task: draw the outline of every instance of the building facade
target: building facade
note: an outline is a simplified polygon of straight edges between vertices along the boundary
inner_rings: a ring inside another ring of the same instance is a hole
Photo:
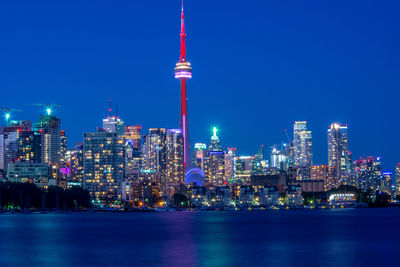
[[[83,182],[83,187],[89,191],[92,198],[95,202],[95,204],[104,205],[109,205],[118,203],[121,199],[121,187],[124,180],[124,149],[123,138],[116,133],[100,131],[98,132],[84,133],[83,156],[84,175]]]
[[[181,184],[184,184],[185,180],[184,155],[184,142],[182,129],[168,129],[167,134],[166,146],[167,158],[166,181],[166,187],[175,187]]]
[[[332,123],[328,130],[328,164],[332,169],[332,174],[336,180],[336,187],[342,184],[350,184],[351,174],[351,155],[349,151],[348,142],[348,129],[347,125],[343,125],[338,123]]]

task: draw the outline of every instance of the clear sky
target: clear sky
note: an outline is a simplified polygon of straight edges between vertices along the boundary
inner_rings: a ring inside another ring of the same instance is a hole
[[[253,0],[185,0],[187,40],[187,56],[193,67],[193,79],[188,82],[190,133],[192,142],[208,142],[212,126],[216,124],[223,145],[237,147],[239,154],[254,154],[260,144],[269,146],[286,140],[284,128],[292,135],[292,125],[295,120],[307,120],[313,133],[314,163],[327,163],[327,129],[331,122],[340,122],[349,124],[349,144],[354,159],[361,156],[382,155],[385,168],[392,170],[400,158],[399,133],[400,129],[398,100],[400,96],[400,34],[400,1],[353,1],[289,0],[285,1]],[[179,81],[175,80],[173,70],[179,56],[180,0],[127,1],[101,1],[67,0],[49,1],[0,1],[0,105],[25,110],[15,114],[14,118],[36,120],[42,111],[31,103],[58,103],[63,105],[57,112],[70,140],[70,146],[82,140],[83,132],[95,130],[107,112],[108,98],[119,105],[119,113],[127,124],[142,124],[146,132],[149,127],[177,128],[179,124]]]

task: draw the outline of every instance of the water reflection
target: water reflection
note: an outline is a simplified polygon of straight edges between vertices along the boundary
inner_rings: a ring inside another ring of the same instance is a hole
[[[398,243],[400,236],[400,209],[365,210],[321,211],[237,212],[199,212],[188,213],[180,212],[158,213],[104,214],[62,214],[0,215],[0,266],[18,265],[65,266],[99,265],[104,266],[126,265],[137,266],[224,266],[263,265],[285,266],[302,265],[306,264],[318,266],[359,265],[380,265],[398,262],[400,247]]]

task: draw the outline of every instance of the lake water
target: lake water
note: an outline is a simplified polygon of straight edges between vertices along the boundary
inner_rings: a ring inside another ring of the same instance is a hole
[[[39,266],[81,266],[85,265],[112,266],[278,266],[400,266],[400,208],[395,208],[382,209],[294,210],[290,211],[230,212],[173,212],[151,213],[102,213],[58,214],[26,214],[0,215],[0,266],[19,266],[24,265]]]

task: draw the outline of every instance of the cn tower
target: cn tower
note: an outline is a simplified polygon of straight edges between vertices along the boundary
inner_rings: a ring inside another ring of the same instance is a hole
[[[185,170],[190,169],[190,155],[189,134],[188,119],[187,96],[187,79],[190,79],[192,76],[192,71],[191,64],[186,59],[186,53],[185,38],[186,36],[184,22],[184,17],[183,0],[182,0],[181,19],[181,34],[180,32],[181,45],[180,56],[179,60],[176,64],[175,71],[175,78],[180,80],[181,87],[180,94],[180,128],[182,129],[184,141],[184,164]]]

